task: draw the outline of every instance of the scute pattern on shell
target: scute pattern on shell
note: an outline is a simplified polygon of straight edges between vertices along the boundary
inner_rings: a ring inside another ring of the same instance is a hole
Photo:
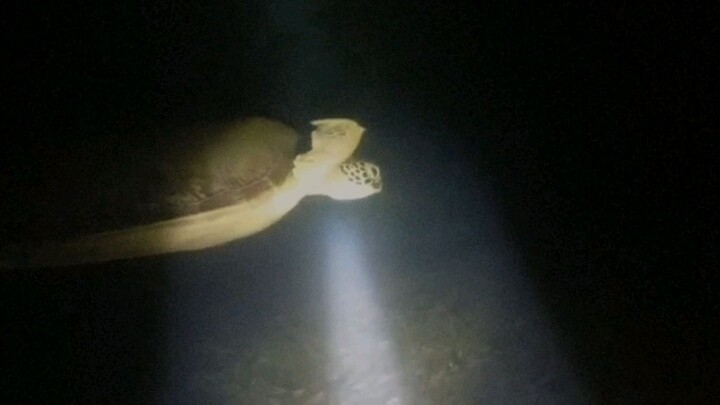
[[[166,197],[165,201],[153,206],[159,216],[170,217],[189,215],[240,203],[255,198],[265,192],[269,192],[276,186],[280,185],[292,167],[291,161],[277,158],[266,160],[261,168],[243,173],[233,173],[235,175],[223,175],[223,173],[203,179],[195,178],[190,181],[194,186],[184,193],[178,193]],[[232,173],[228,168],[225,173]]]
[[[165,219],[194,214],[240,203],[254,198],[280,184],[286,179],[291,170],[298,136],[293,129],[278,122],[260,118],[254,118],[197,132],[199,138],[193,139],[190,155],[186,152],[170,157],[170,163],[165,164],[165,184],[169,185],[147,205],[151,220]]]
[[[203,212],[248,201],[281,184],[291,172],[298,136],[292,128],[276,121],[260,118],[252,118],[221,125],[200,127],[169,135],[158,145],[146,148],[116,170],[106,167],[102,182],[92,179],[81,179],[92,183],[88,187],[95,195],[77,195],[76,207],[65,208],[63,230],[70,234],[82,234],[145,224]]]

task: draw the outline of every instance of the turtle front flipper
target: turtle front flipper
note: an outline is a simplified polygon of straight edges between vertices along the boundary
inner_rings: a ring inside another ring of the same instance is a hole
[[[365,129],[356,122],[349,119],[324,119],[311,121],[316,128],[312,133],[312,148],[309,152],[299,155],[295,160],[293,173],[297,179],[308,179],[320,182],[325,176],[343,162],[350,158],[359,144]]]

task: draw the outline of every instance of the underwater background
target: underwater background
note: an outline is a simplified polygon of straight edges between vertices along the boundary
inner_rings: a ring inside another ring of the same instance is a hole
[[[172,147],[175,134],[156,130],[254,116],[266,116],[297,128],[308,149],[311,119],[348,116],[367,128],[359,155],[382,166],[384,191],[367,199],[345,202],[310,196],[275,226],[250,238],[205,251],[67,268],[0,272],[0,342],[2,403],[333,404],[486,404],[707,403],[718,394],[711,377],[717,366],[717,293],[711,281],[717,261],[717,197],[708,193],[718,172],[712,149],[711,89],[719,80],[708,34],[711,11],[699,8],[561,2],[553,4],[361,1],[108,1],[90,4],[73,0],[52,5],[30,1],[1,7],[8,71],[3,76],[3,139],[0,144],[2,245],[60,234],[72,228],[73,216],[102,220],[86,191],[104,193],[111,178],[142,175],[161,145]]]

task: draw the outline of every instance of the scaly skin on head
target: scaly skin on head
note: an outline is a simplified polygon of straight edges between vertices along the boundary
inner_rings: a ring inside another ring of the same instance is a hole
[[[345,162],[332,171],[328,176],[327,183],[321,193],[337,200],[347,200],[365,198],[382,190],[382,181],[379,167],[375,164],[364,161]]]

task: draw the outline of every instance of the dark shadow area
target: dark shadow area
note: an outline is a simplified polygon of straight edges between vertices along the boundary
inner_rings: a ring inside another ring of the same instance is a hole
[[[56,269],[25,274],[2,274],[2,350],[4,377],[2,385],[2,399],[9,403],[31,403],[51,401],[61,403],[145,403],[152,402],[154,389],[162,383],[163,365],[168,361],[167,354],[157,349],[167,337],[163,318],[165,303],[165,279],[158,266],[125,264],[66,270],[59,276]]]
[[[251,116],[266,116],[293,126],[302,135],[301,150],[309,149],[310,119],[340,116],[355,119],[368,129],[359,153],[383,169],[384,192],[365,200],[338,202],[319,197],[304,200],[282,221],[256,236],[205,251],[97,265],[0,273],[1,403],[231,403],[330,404],[322,264],[327,250],[322,224],[330,216],[348,221],[363,241],[366,260],[410,386],[429,403],[707,403],[718,394],[712,377],[718,366],[717,292],[710,281],[717,266],[717,197],[708,192],[718,176],[711,100],[720,68],[711,57],[712,8],[565,4],[531,7],[514,2],[431,4],[427,2],[220,2],[170,1],[3,5],[2,20],[8,41],[0,154],[1,244],[72,234],[83,226],[110,227],[124,214],[96,211],[92,194],[132,201],[136,179],[144,178],[158,153],[180,141],[179,128]]]

